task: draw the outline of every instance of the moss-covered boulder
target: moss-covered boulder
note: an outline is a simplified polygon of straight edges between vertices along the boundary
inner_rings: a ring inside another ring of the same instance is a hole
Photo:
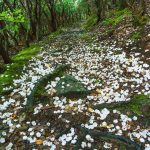
[[[126,113],[124,112],[129,112],[133,113],[137,115],[144,116],[147,118],[149,118],[150,116],[150,95],[138,94],[140,95],[134,95],[131,99],[130,101],[116,102],[110,104],[112,105],[108,105],[107,103],[97,105],[92,108],[96,109],[100,109],[105,108],[112,109],[116,109],[120,111]]]
[[[48,81],[52,81],[53,80],[57,77],[59,77],[63,76],[70,67],[70,65],[65,64],[63,65],[58,65],[55,70],[51,73],[48,74],[44,76],[40,79],[37,82],[32,90],[31,94],[28,96],[27,101],[27,108],[39,103],[40,102],[45,103],[47,99],[48,95],[45,90],[45,87],[48,82]]]
[[[56,89],[57,93],[56,91],[57,96],[64,96],[70,98],[76,98],[81,97],[79,98],[86,96],[88,93],[88,91],[80,81],[76,80],[73,76],[69,75],[65,75],[65,76],[61,78],[59,82],[58,82],[56,86]]]
[[[133,110],[137,113],[142,114],[145,116],[150,117],[150,99],[149,95],[139,94],[141,95],[138,95],[134,96],[131,102],[132,102],[130,106],[132,110]]]

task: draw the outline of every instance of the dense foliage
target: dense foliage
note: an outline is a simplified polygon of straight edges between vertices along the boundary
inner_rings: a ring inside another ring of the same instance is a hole
[[[43,36],[48,34],[53,31],[56,31],[58,27],[62,26],[63,25],[69,24],[78,19],[82,17],[81,16],[78,9],[78,5],[79,1],[77,0],[33,0],[35,1],[27,0],[23,1],[19,0],[4,0],[0,1],[0,49],[1,49],[0,53],[3,57],[5,63],[10,63],[10,60],[8,56],[8,48],[21,44],[28,46],[31,41],[36,40],[40,40]]]
[[[40,40],[43,36],[47,35],[51,32],[55,31],[60,27],[74,22],[80,19],[82,19],[88,16],[97,16],[91,24],[95,25],[96,22],[103,20],[106,16],[107,12],[111,9],[121,9],[128,8],[132,12],[135,26],[143,24],[147,19],[145,15],[146,11],[146,0],[32,0],[23,0],[25,1],[19,0],[1,0],[0,3],[0,50],[1,48],[0,54],[3,58],[5,63],[9,63],[11,62],[8,54],[8,50],[12,48],[12,46],[23,45],[29,46],[29,43],[35,40]]]

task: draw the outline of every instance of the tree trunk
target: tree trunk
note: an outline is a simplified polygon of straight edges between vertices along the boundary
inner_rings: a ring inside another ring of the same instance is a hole
[[[47,5],[51,14],[51,24],[52,30],[53,32],[57,30],[57,23],[56,18],[56,14],[54,6],[54,0],[50,0],[46,1],[47,3]]]
[[[11,63],[11,61],[9,57],[8,50],[8,44],[6,40],[5,41],[2,39],[6,39],[1,35],[0,42],[0,55],[1,55],[3,59],[5,64],[7,64]],[[3,44],[3,42],[4,42],[4,43]],[[4,46],[3,47],[3,45],[4,45]]]
[[[8,37],[6,31],[2,31],[2,33],[0,35],[0,55],[1,55],[3,59],[5,64],[9,64],[11,61],[9,57],[8,50]],[[3,29],[5,27],[5,23],[2,21],[0,21],[0,29]]]
[[[127,7],[127,3],[126,0],[120,0],[120,4],[119,5],[120,9],[125,9]]]
[[[10,59],[7,51],[5,51],[3,47],[0,47],[0,55],[1,55],[3,59],[5,64],[10,64],[11,62],[11,60]]]
[[[97,15],[98,19],[97,22],[98,22],[104,18],[105,17],[105,13],[106,5],[107,5],[105,0],[100,0],[102,1],[98,0],[95,0],[95,2],[97,9]]]

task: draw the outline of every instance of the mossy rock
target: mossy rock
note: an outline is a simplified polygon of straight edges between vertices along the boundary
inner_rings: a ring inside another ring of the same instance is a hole
[[[150,99],[149,95],[139,94],[141,95],[138,95],[134,96],[131,102],[130,107],[135,113],[139,114],[143,114],[145,116],[150,117]]]
[[[56,68],[53,72],[48,74],[44,76],[40,79],[37,82],[32,90],[31,94],[28,97],[27,101],[27,105],[26,107],[28,108],[33,106],[34,105],[39,103],[40,102],[44,103],[48,100],[47,98],[48,96],[46,92],[44,87],[45,87],[48,82],[48,81],[52,81],[53,80],[57,77],[59,77],[63,76],[70,67],[70,65],[66,64],[62,65],[60,65],[56,67]]]
[[[60,96],[64,96],[70,98],[79,98],[84,97],[88,94],[88,90],[84,87],[84,85],[73,77],[74,76],[69,75],[65,75],[63,78],[62,77],[58,83],[57,82],[56,89],[56,95]]]
[[[146,117],[150,117],[150,99],[149,95],[139,94],[141,95],[135,95],[131,100],[131,101],[124,105],[123,104],[118,107],[119,110],[122,110],[131,111],[136,114],[139,115],[144,115]]]
[[[100,109],[104,108],[113,109],[117,109],[122,112],[129,112],[139,115],[143,115],[147,118],[149,118],[150,116],[150,99],[149,95],[139,94],[141,95],[135,95],[132,99],[131,97],[131,101],[123,102],[117,102],[111,103],[111,105],[106,103],[94,106],[95,109]]]

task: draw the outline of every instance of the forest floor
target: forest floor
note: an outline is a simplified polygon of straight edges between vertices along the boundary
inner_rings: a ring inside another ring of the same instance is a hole
[[[0,110],[0,149],[7,149],[24,150],[29,149],[48,150],[46,149],[70,150],[74,149],[97,150],[109,149],[116,150],[139,150],[150,149],[150,90],[149,49],[145,47],[139,47],[143,44],[137,44],[132,40],[121,37],[118,27],[113,33],[105,34],[103,26],[90,32],[86,32],[78,27],[67,28],[66,31],[53,38],[46,38],[39,43],[37,53],[40,49],[40,52],[30,59],[22,68],[23,69],[15,73],[15,78],[10,85],[4,84],[4,89],[1,93]],[[7,78],[7,74],[2,74],[1,78]],[[150,45],[147,40],[146,46]],[[11,65],[7,70],[11,69]]]

